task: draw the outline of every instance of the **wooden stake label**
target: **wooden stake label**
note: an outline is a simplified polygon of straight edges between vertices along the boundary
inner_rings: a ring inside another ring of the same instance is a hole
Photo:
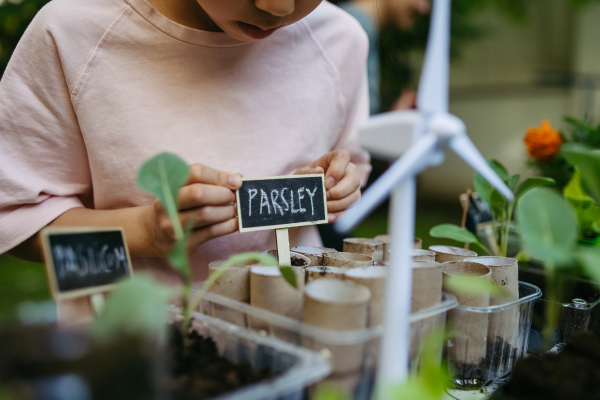
[[[326,194],[323,174],[287,176],[252,178],[244,178],[242,186],[236,193],[240,232],[284,228],[307,225],[322,224],[328,222]]]
[[[100,293],[113,289],[117,281],[125,277],[132,276],[131,263],[123,229],[119,228],[47,228],[42,231],[42,242],[46,263],[46,270],[52,297],[56,300],[72,298]]]

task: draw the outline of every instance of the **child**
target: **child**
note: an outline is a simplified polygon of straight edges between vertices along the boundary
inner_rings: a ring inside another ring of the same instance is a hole
[[[233,192],[242,185],[238,173],[250,177],[325,172],[330,223],[357,198],[370,170],[368,154],[358,145],[357,124],[369,114],[364,67],[368,48],[366,36],[355,20],[331,4],[314,0],[53,0],[37,15],[17,47],[0,84],[0,252],[41,261],[38,232],[46,226],[124,226],[135,269],[152,269],[163,281],[172,282],[174,277],[163,258],[173,244],[173,230],[160,204],[136,186],[137,172],[144,161],[165,150],[180,155],[190,164],[191,178],[179,194],[181,220],[195,222],[190,244],[195,280],[205,279],[209,262],[244,251],[261,251],[275,248],[273,231],[238,234]],[[291,245],[320,245],[320,239],[314,226],[290,230]]]

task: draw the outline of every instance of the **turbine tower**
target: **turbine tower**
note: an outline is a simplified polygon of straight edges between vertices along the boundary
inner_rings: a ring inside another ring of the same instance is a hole
[[[403,111],[384,113],[370,119],[361,126],[361,137],[370,143],[366,147],[399,158],[364,194],[358,203],[343,214],[335,225],[336,231],[348,233],[391,194],[390,211],[391,261],[387,285],[384,321],[384,334],[381,346],[379,362],[378,387],[379,398],[391,399],[390,389],[406,380],[408,375],[412,281],[411,252],[414,234],[416,178],[425,168],[443,163],[445,150],[447,146],[480,174],[509,201],[514,200],[512,192],[498,175],[494,172],[466,134],[466,127],[460,119],[448,113],[451,0],[434,0],[425,60],[420,81],[417,104],[419,111]]]

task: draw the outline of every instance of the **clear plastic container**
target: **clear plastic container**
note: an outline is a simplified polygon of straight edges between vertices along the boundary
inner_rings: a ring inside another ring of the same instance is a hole
[[[457,388],[474,389],[494,384],[511,373],[516,361],[527,353],[534,301],[542,295],[541,290],[535,286],[524,282],[519,282],[519,299],[502,305],[483,307],[472,307],[460,305],[449,313],[448,322],[450,337],[447,343],[447,358],[449,369]]]
[[[370,399],[374,384],[380,341],[383,331],[381,327],[341,331],[320,328],[304,324],[299,321],[222,296],[209,292],[202,301],[199,311],[207,315],[214,316],[242,327],[256,331],[261,335],[273,337],[289,343],[317,351],[332,363],[333,371],[327,380],[340,384],[345,391],[353,395],[355,400]],[[445,328],[446,312],[457,306],[456,298],[450,294],[444,293],[441,302],[435,306],[418,312],[411,315],[411,366],[418,366],[423,338],[430,332]],[[344,367],[350,357],[354,360],[357,353],[362,360],[358,369],[348,372]],[[442,353],[442,346],[440,342],[440,362]],[[200,287],[200,283],[195,285],[196,290]],[[344,373],[335,372],[344,370]]]
[[[330,374],[331,368],[330,363],[317,353],[291,345],[267,336],[262,335],[200,313],[196,312],[193,319],[192,326],[201,336],[214,340],[221,355],[234,362],[248,361],[254,368],[268,368],[277,375],[274,379],[247,386],[214,399],[215,400],[277,400],[282,399],[289,400],[304,399],[305,389],[313,383],[320,381]],[[181,320],[181,308],[173,306],[171,310],[171,322]]]

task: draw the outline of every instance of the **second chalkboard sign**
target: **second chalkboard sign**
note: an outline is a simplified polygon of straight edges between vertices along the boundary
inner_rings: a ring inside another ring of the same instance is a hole
[[[42,231],[42,241],[46,263],[46,268],[52,296],[55,300],[65,299],[101,293],[112,289],[118,280],[132,275],[131,263],[124,235],[123,228],[47,228]]]
[[[276,177],[244,178],[242,186],[237,192],[237,202],[239,225],[240,232],[244,232],[260,230],[285,228],[297,226],[328,223],[327,204],[324,185],[324,178],[323,174],[313,175],[281,176]]]

